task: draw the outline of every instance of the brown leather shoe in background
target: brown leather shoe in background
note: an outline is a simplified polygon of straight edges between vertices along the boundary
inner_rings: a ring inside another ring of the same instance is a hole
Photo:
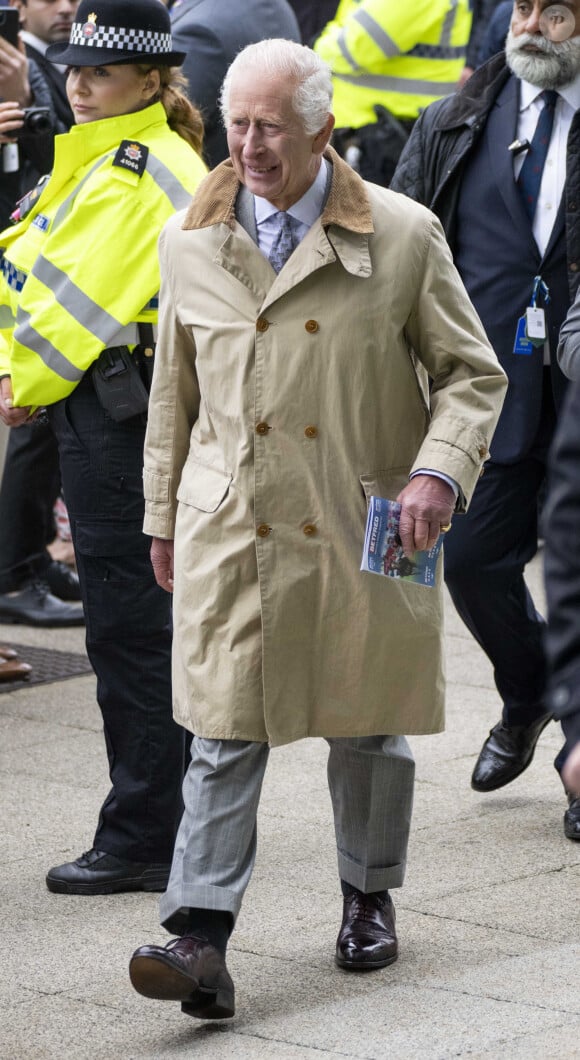
[[[131,959],[129,969],[131,982],[136,991],[148,998],[181,1001],[183,1013],[202,1019],[219,1019],[233,1017],[235,1010],[234,985],[228,972],[223,955],[203,937],[191,935],[185,935],[171,941],[164,947],[153,945],[143,946],[136,950]]]
[[[395,928],[395,912],[393,902],[388,894],[384,897],[377,894],[366,894],[353,889],[352,893],[344,897],[343,919],[336,946],[336,963],[342,968],[354,970],[370,970],[384,967],[396,961],[398,954],[398,946]]]
[[[17,659],[6,659],[0,656],[0,682],[9,682],[25,680],[29,679],[33,668],[28,664]]]

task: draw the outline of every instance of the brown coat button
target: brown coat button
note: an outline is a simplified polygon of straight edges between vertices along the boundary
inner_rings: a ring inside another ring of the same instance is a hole
[[[256,327],[259,332],[263,332],[267,331],[269,327],[269,323],[267,319],[263,317],[259,317],[256,323]]]
[[[571,263],[569,266],[569,270],[573,272],[577,272],[579,267],[577,263]]]
[[[260,524],[257,528],[257,533],[259,537],[264,537],[268,536],[272,529],[268,524]]]
[[[317,527],[312,524],[306,524],[303,529],[304,534],[307,536],[314,536],[317,532]]]
[[[316,438],[318,434],[318,430],[316,426],[310,425],[305,428],[304,433],[307,438]]]
[[[310,319],[305,324],[305,329],[310,333],[316,333],[319,329],[319,325],[316,320]]]
[[[269,431],[271,429],[268,423],[264,422],[259,422],[256,426],[256,433],[260,435],[266,435]]]
[[[486,457],[487,455],[487,447],[485,446],[480,446],[479,449],[479,455],[482,459]]]

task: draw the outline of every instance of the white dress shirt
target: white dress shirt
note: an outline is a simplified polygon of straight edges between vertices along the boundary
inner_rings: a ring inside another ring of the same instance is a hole
[[[555,108],[553,129],[542,177],[537,207],[533,225],[533,231],[539,250],[543,254],[547,248],[562,196],[566,177],[566,160],[567,140],[574,113],[580,106],[580,74],[572,83],[559,89],[559,97]],[[520,141],[526,139],[531,143],[544,102],[539,98],[543,90],[523,80],[521,84],[517,136]],[[523,151],[514,157],[514,176],[517,181],[526,155]]]
[[[45,41],[26,30],[21,30],[20,35],[24,42],[34,49],[39,53],[44,56],[49,46],[49,42]],[[66,65],[53,63],[57,70],[64,74],[68,68]]]

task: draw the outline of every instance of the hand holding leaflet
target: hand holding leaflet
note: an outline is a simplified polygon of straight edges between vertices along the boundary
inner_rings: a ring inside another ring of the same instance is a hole
[[[399,535],[399,525],[401,506],[399,502],[372,496],[370,500],[367,518],[361,570],[430,587],[435,584],[437,562],[443,539],[442,533],[433,547],[427,551],[416,551],[411,558],[405,555]]]

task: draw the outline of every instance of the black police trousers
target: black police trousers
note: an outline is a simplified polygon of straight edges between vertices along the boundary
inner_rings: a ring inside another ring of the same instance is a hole
[[[144,506],[142,479],[145,421],[141,415],[117,424],[101,409],[88,372],[72,395],[49,408],[49,418],[58,443],[64,494],[69,516],[86,619],[87,652],[97,678],[97,698],[102,714],[112,788],[102,807],[93,846],[98,849],[132,861],[170,863],[175,835],[182,810],[181,787],[184,770],[185,731],[172,720],[170,655],[172,634],[171,597],[155,583],[149,556],[150,539],[142,533]]]

